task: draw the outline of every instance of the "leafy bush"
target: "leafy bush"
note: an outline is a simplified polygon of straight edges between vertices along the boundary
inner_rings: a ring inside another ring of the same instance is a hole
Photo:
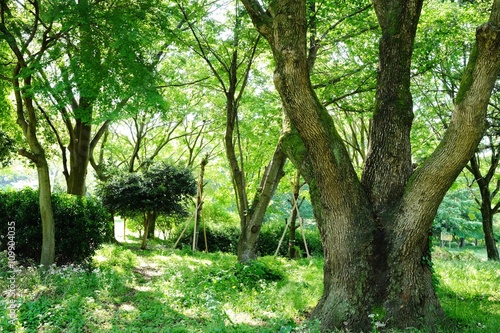
[[[55,251],[57,264],[76,263],[83,262],[93,255],[95,251],[103,242],[110,241],[113,237],[113,226],[109,215],[98,201],[90,197],[83,198],[69,195],[64,193],[54,193],[52,197],[55,228]],[[15,222],[15,240],[16,246],[15,250],[17,259],[23,261],[33,260],[39,263],[42,243],[42,227],[39,209],[38,191],[31,189],[26,189],[19,191],[0,192],[0,235],[7,235],[7,227],[9,222]],[[0,238],[0,251],[5,250],[7,246],[5,238]]]
[[[135,216],[142,213],[153,212],[166,215],[187,215],[188,213],[186,206],[188,199],[196,194],[197,189],[195,180],[192,173],[189,169],[166,164],[163,164],[153,167],[142,173],[124,173],[113,178],[107,183],[102,183],[98,188],[98,194],[102,199],[104,206],[110,210],[123,216]]]
[[[267,261],[260,260],[258,261],[253,261],[249,263],[238,263],[235,265],[234,274],[238,281],[240,283],[246,287],[259,289],[260,284],[262,281],[271,282],[276,282],[284,280],[286,275],[284,270],[276,264],[273,265],[271,261],[267,260]]]

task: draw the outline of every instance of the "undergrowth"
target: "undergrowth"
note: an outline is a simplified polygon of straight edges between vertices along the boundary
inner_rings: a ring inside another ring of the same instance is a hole
[[[322,294],[322,258],[292,260],[264,256],[250,265],[236,264],[236,258],[233,254],[192,252],[188,250],[172,250],[160,247],[153,250],[140,251],[136,245],[127,244],[104,245],[95,255],[92,267],[66,266],[54,267],[44,272],[31,266],[16,273],[15,288],[15,301],[18,305],[16,325],[9,325],[6,292],[2,293],[0,300],[0,332],[165,332],[318,332],[319,323],[306,318]],[[449,333],[456,332],[497,332],[500,325],[500,264],[482,261],[476,258],[461,260],[446,255],[435,263],[438,296],[450,321],[440,327],[437,332]],[[0,290],[7,290],[9,272],[5,267],[5,258],[0,258]],[[403,332],[424,332],[415,330],[406,330]]]

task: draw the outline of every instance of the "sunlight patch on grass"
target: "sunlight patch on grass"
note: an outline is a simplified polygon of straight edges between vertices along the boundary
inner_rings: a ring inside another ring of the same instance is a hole
[[[152,290],[153,289],[149,286],[144,286],[140,285],[142,286],[134,286],[133,289],[138,291],[141,292],[147,292]]]
[[[439,282],[438,289],[438,294],[442,305],[448,317],[462,325],[461,332],[497,332],[500,327],[500,263],[496,262],[477,260],[444,260],[436,262],[436,270]]]
[[[253,326],[260,326],[264,325],[264,321],[253,318],[250,314],[243,312],[237,312],[232,309],[233,308],[229,308],[225,310],[225,314],[227,315],[229,319],[232,324],[245,324]]]
[[[127,303],[123,304],[118,308],[121,310],[126,312],[130,312],[138,310],[136,308],[136,307],[131,304]]]

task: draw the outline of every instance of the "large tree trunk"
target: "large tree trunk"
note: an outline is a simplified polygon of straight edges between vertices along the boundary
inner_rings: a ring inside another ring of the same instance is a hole
[[[82,196],[86,195],[86,178],[90,157],[93,108],[102,87],[102,83],[96,73],[102,69],[100,49],[95,44],[92,28],[93,20],[91,16],[91,2],[87,0],[82,0],[77,3],[80,19],[78,26],[78,33],[80,38],[75,57],[80,59],[80,69],[77,73],[77,82],[76,87],[79,93],[78,97],[73,96],[72,107],[73,116],[75,120],[74,127],[69,129],[70,141],[68,148],[70,152],[70,170],[67,180],[67,193]]]
[[[373,297],[368,287],[370,283],[369,264],[367,259],[372,252],[371,242],[375,228],[368,201],[350,161],[348,153],[328,113],[318,100],[309,80],[309,73],[307,68],[305,3],[301,1],[281,1],[274,4],[270,11],[273,23],[269,31],[261,31],[271,44],[276,65],[274,76],[274,83],[281,97],[285,111],[303,144],[303,149],[299,149],[297,153],[308,158],[307,164],[301,163],[297,166],[309,184],[314,211],[324,246],[325,256],[323,295],[313,314],[317,318],[321,320],[323,327],[356,327],[369,328],[370,301]],[[309,170],[302,171],[305,165]],[[290,139],[286,146],[290,147]],[[298,157],[291,156],[294,161]]]
[[[487,103],[500,68],[500,36],[499,31],[500,1],[495,1],[491,21],[478,29],[476,50],[472,56],[456,101],[455,111],[449,127],[440,145],[429,159],[412,174],[409,138],[413,116],[409,80],[412,49],[422,1],[373,1],[383,33],[380,45],[380,68],[378,82],[376,109],[370,134],[370,149],[361,182],[357,177],[344,145],[336,130],[332,119],[319,102],[311,86],[307,65],[305,0],[277,0],[265,11],[257,1],[242,0],[258,31],[269,41],[275,61],[274,81],[290,123],[285,134],[284,149],[310,185],[311,197],[325,252],[324,277],[324,293],[312,315],[321,321],[322,329],[347,328],[357,332],[370,330],[369,314],[376,313],[382,315],[377,319],[395,327],[425,326],[432,330],[443,315],[432,284],[429,247],[429,233],[436,211],[446,192],[472,155],[483,133]]]
[[[411,157],[410,135],[413,118],[413,104],[410,89],[410,71],[414,40],[422,6],[423,0],[392,0],[388,1],[372,0],[382,32],[379,47],[379,75],[377,79],[376,103],[369,138],[369,149],[362,177],[362,184],[370,200],[376,225],[373,254],[370,260],[373,271],[374,307],[384,309],[388,318],[394,321],[395,326],[407,327],[425,324],[432,328],[443,314],[432,284],[428,235],[435,213],[428,214],[424,219],[421,215],[425,212],[413,212],[407,221],[400,220],[397,212],[400,199],[404,194],[413,171]],[[405,233],[412,229],[411,238]],[[442,197],[435,200],[440,203]],[[402,224],[401,229],[395,226]]]
[[[73,131],[71,133],[70,143],[68,147],[70,154],[70,167],[69,174],[66,179],[67,181],[67,193],[80,196],[85,196],[86,192],[86,179],[89,162],[91,146],[91,124],[78,119],[75,124]]]

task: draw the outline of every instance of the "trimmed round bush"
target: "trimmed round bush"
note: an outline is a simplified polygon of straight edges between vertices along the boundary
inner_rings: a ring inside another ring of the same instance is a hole
[[[102,206],[99,201],[91,197],[79,197],[61,193],[53,193],[52,200],[55,228],[55,251],[56,263],[60,265],[71,263],[83,263],[92,256],[97,248],[103,243],[113,240],[113,225],[110,215]],[[6,237],[9,223],[15,222],[15,251],[17,260],[22,261],[34,260],[37,264],[40,260],[42,241],[42,227],[39,209],[38,191],[27,188],[20,191],[0,191],[0,251],[5,250],[7,246]]]

